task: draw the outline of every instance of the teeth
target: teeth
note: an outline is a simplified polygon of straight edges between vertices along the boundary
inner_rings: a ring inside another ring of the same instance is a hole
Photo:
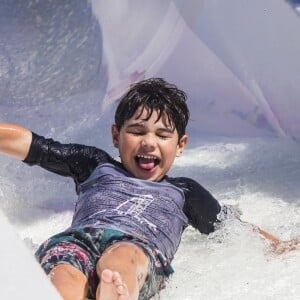
[[[157,158],[158,157],[147,155],[137,155],[138,158],[140,158],[152,160],[156,160]]]

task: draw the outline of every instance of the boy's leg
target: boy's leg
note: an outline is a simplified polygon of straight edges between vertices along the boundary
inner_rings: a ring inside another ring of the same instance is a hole
[[[85,275],[81,271],[74,267],[68,264],[59,264],[53,268],[49,274],[51,281],[58,291],[64,300],[81,300],[86,299],[88,292],[88,281]]]
[[[96,297],[97,300],[138,300],[139,292],[146,280],[148,273],[148,268],[149,262],[147,256],[140,247],[128,242],[119,242],[108,248],[103,254],[99,260],[96,267],[97,273],[100,279],[100,283],[97,290]]]

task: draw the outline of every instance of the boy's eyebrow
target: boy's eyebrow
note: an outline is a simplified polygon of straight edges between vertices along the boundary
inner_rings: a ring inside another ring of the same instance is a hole
[[[175,129],[176,128],[165,127],[161,128],[160,128],[157,130],[166,132],[170,133],[174,133]]]
[[[144,122],[136,122],[134,123],[130,124],[126,127],[145,127],[144,124]]]

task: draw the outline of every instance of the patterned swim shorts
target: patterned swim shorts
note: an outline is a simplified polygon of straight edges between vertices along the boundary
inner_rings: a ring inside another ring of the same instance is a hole
[[[124,241],[131,242],[142,249],[149,259],[149,267],[147,279],[140,292],[139,300],[144,300],[149,299],[165,287],[165,281],[168,277],[174,271],[161,252],[152,245],[134,237],[113,229],[106,229],[86,226],[82,227],[69,229],[61,233],[55,235],[47,240],[40,246],[35,255],[45,272],[49,274],[54,267],[60,264],[68,264],[75,267],[85,274],[88,279],[89,289],[89,293],[88,298],[95,299],[96,290],[99,283],[99,279],[96,272],[96,265],[98,260],[106,248],[117,242]]]

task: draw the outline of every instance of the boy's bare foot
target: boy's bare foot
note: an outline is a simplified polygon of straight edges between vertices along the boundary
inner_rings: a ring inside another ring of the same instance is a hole
[[[102,272],[101,276],[100,287],[100,295],[99,299],[102,300],[128,300],[129,298],[128,290],[119,273],[118,272],[114,272],[108,269],[106,269]]]

